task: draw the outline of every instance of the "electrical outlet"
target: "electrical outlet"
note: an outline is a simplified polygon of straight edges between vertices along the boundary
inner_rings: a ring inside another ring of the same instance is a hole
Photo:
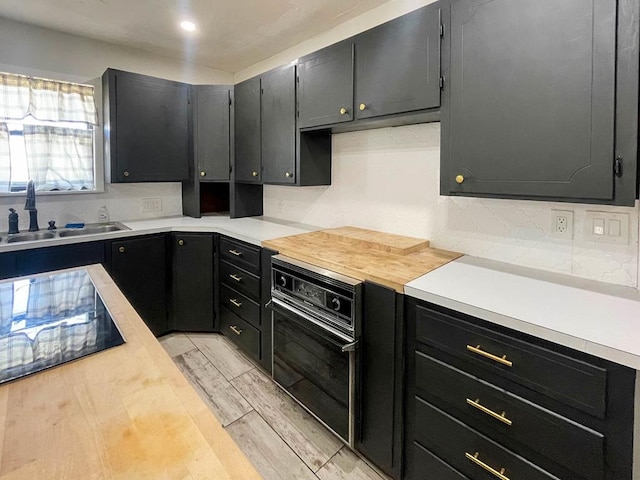
[[[551,235],[555,237],[569,239],[573,239],[573,212],[571,211],[551,210]]]
[[[141,213],[158,213],[162,212],[162,198],[143,198],[142,200]]]

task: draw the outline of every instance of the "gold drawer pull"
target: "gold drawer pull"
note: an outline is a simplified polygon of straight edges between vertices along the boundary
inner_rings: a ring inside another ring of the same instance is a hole
[[[237,256],[241,256],[242,254],[242,253],[236,250],[229,250],[229,254],[230,253],[233,255]]]
[[[230,274],[229,277],[238,282],[241,282],[242,280],[243,279],[239,276],[234,274]]]
[[[513,422],[506,417],[506,412],[502,412],[502,414],[499,414],[483,406],[479,403],[479,399],[473,400],[466,398],[467,405],[468,404],[488,415],[504,423],[509,426],[511,426]]]
[[[481,350],[480,345],[475,346],[467,345],[466,348],[470,351],[477,354],[506,366],[510,367],[514,366],[512,362],[508,360],[506,354],[501,357]]]
[[[236,299],[231,299],[229,300],[234,306],[239,307],[241,307],[242,303],[237,301]]]
[[[242,330],[237,328],[237,326],[231,325],[229,328],[238,336],[242,334]]]
[[[501,480],[511,480],[504,475],[505,469],[501,467],[500,471],[494,469],[480,460],[478,457],[480,453],[476,452],[474,455],[465,452],[465,456],[466,458],[482,468],[496,477]]]

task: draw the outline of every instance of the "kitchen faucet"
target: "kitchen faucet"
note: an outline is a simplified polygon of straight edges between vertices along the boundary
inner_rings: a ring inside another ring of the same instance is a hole
[[[24,209],[29,211],[30,218],[29,229],[30,232],[40,231],[39,230],[37,219],[36,198],[35,193],[35,189],[33,180],[29,180],[27,187],[27,196],[25,205]]]

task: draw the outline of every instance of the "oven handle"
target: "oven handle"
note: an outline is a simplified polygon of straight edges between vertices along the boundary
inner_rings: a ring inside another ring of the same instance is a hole
[[[343,352],[347,352],[354,351],[357,345],[358,341],[322,323],[306,313],[291,307],[277,298],[272,298],[265,306],[270,309],[287,317],[295,321],[295,317],[300,317],[309,322],[315,325],[329,334],[338,338],[348,343],[343,345],[339,345]],[[300,324],[299,320],[297,323]]]

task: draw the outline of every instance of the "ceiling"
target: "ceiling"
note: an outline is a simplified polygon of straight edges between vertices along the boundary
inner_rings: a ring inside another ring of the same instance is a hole
[[[389,0],[26,0],[1,0],[0,5],[0,17],[122,45],[230,72],[237,72],[380,5]],[[190,33],[181,30],[177,24],[186,18],[197,24],[197,31]]]

